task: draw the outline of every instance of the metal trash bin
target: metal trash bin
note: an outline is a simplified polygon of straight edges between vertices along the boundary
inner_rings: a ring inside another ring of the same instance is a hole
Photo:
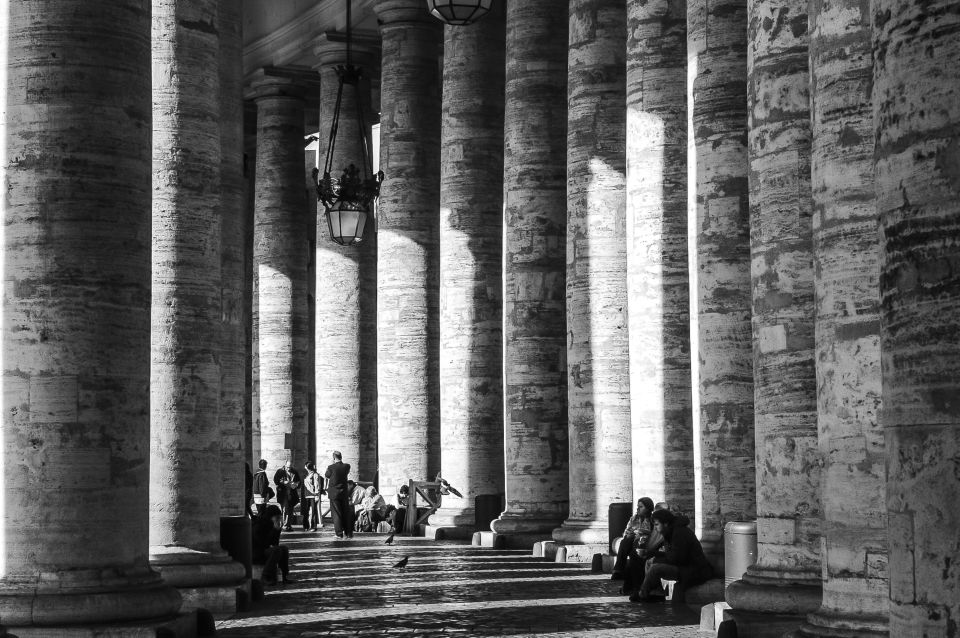
[[[632,515],[633,509],[633,504],[629,502],[610,503],[608,510],[608,547],[612,548],[613,540],[620,537]]]
[[[755,521],[733,521],[727,523],[724,529],[725,549],[724,557],[725,561],[725,568],[724,589],[733,582],[741,579],[748,567],[756,563],[757,555],[757,529]]]

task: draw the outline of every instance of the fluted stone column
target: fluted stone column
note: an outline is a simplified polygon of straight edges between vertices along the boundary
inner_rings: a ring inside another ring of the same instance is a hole
[[[811,67],[813,236],[816,292],[816,354],[819,444],[822,462],[821,481],[823,520],[821,554],[824,596],[820,610],[810,615],[799,636],[835,636],[840,629],[867,638],[887,636],[886,621],[888,603],[884,441],[879,419],[881,392],[879,297],[879,255],[876,201],[874,195],[874,145],[871,95],[873,68],[869,7],[855,1],[815,1],[810,3],[810,55]]]
[[[566,101],[566,80],[568,15],[556,9],[554,0],[507,0],[506,5],[506,63],[504,133],[504,322],[503,333],[504,435],[506,509],[490,528],[507,537],[508,545],[525,533],[533,543],[562,522],[568,509],[568,463],[566,398],[565,270],[566,184],[566,110],[558,107]]]
[[[960,582],[957,557],[960,522],[960,257],[960,68],[956,62],[960,57],[960,6],[947,0],[922,4],[879,0],[872,3],[873,45],[873,105],[876,147],[875,180],[881,235],[880,275],[883,424],[886,449],[886,492],[889,550],[889,633],[890,637],[960,636]]]
[[[222,483],[220,509],[221,516],[245,516],[245,463],[247,459],[245,404],[246,384],[246,328],[249,318],[244,305],[244,265],[246,257],[246,200],[243,169],[242,7],[231,0],[220,0],[218,28],[220,44],[220,140],[221,162],[220,176],[221,220],[221,324],[220,387],[221,479]]]
[[[317,458],[324,462],[338,449],[355,470],[355,478],[373,481],[376,468],[377,410],[376,264],[377,260],[377,236],[372,216],[368,220],[363,241],[359,245],[344,247],[331,241],[322,203],[317,203],[316,283],[315,340],[317,355],[315,361]],[[344,84],[337,138],[334,149],[332,176],[339,177],[347,166],[354,163],[365,174],[372,169],[364,167],[357,107],[359,101],[368,115],[369,96],[361,93],[368,85],[364,83],[359,85]],[[334,113],[338,88],[336,67],[346,64],[345,42],[324,34],[315,48],[321,79],[319,142],[318,155],[321,171],[326,157],[331,123]],[[354,49],[351,63],[361,66],[366,73],[371,69],[372,54]]]
[[[627,209],[630,381],[633,458],[633,488],[637,495],[667,501],[673,509],[691,513],[694,503],[693,453],[691,397],[687,228],[686,44],[687,40],[685,4],[660,0],[648,2],[630,0],[627,5]]]
[[[552,535],[557,542],[608,545],[607,517],[609,503],[632,500],[629,371],[627,320],[625,209],[625,32],[625,7],[622,0],[571,0],[569,8],[567,179],[567,333],[570,505],[569,517]]]
[[[476,530],[475,497],[503,494],[504,470],[502,363],[502,271],[504,148],[503,128],[505,11],[501,3],[471,28],[445,27],[441,151],[440,264],[440,356],[441,464],[443,477],[463,494],[463,498],[444,498],[442,508],[430,520],[430,525],[444,529],[445,536],[469,535]]]
[[[308,447],[307,399],[306,390],[313,363],[307,360],[309,318],[306,281],[309,249],[307,217],[304,213],[303,161],[304,107],[304,86],[297,78],[267,74],[261,71],[251,84],[248,94],[257,102],[257,142],[254,238],[254,265],[256,282],[257,334],[261,457],[268,461],[269,479],[289,459],[297,469],[302,466]]]
[[[236,611],[236,588],[245,572],[240,564],[232,562],[220,546],[220,506],[221,494],[220,445],[221,282],[220,273],[220,104],[219,85],[218,0],[153,0],[153,200],[150,411],[151,432],[150,483],[150,560],[167,582],[178,587],[184,598],[184,607],[227,613]]]
[[[724,550],[722,534],[727,521],[753,520],[756,515],[753,415],[753,361],[751,319],[746,77],[747,73],[747,0],[692,0],[687,7],[687,30],[689,114],[688,142],[693,143],[689,166],[691,218],[696,220],[696,267],[689,275],[695,278],[697,295],[697,340],[695,351],[699,388],[699,458],[701,485],[696,506],[699,535],[706,552],[718,567],[723,561]]]
[[[379,204],[377,276],[377,345],[379,482],[384,495],[393,495],[397,485],[412,479],[432,478],[439,469],[438,305],[438,252],[440,125],[440,84],[438,59],[442,40],[442,24],[428,14],[421,0],[378,0],[374,8],[381,22],[382,47],[381,98],[381,169],[386,173]]]
[[[749,6],[749,134],[754,355],[758,560],[741,581],[731,584],[726,595],[746,636],[772,636],[799,625],[804,614],[820,607],[820,460],[817,441],[816,384],[814,365],[814,316],[810,174],[810,127],[807,14],[807,0],[753,0]]]
[[[150,280],[150,15],[139,0],[100,4],[25,0],[5,5],[9,51],[2,125],[4,131],[3,272],[4,495],[0,502],[5,523],[0,553],[0,619],[6,629],[19,635],[65,635],[83,625],[121,623],[110,635],[142,635],[148,619],[172,617],[180,607],[180,595],[148,567]]]

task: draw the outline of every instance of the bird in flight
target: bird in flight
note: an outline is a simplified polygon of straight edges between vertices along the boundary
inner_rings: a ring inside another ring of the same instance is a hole
[[[393,566],[394,569],[398,569],[403,570],[407,565],[409,560],[409,556],[405,556],[405,557],[395,564]]]
[[[385,544],[390,545],[393,543],[395,534],[391,533],[387,538],[384,543]]]

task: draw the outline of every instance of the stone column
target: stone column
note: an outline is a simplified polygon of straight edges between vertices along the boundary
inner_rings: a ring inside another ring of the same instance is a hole
[[[569,7],[567,170],[567,335],[570,503],[569,517],[552,535],[560,543],[608,545],[607,515],[609,503],[632,500],[629,372],[626,281],[625,184],[625,6],[622,0],[571,0]],[[567,550],[568,560],[577,560]]]
[[[5,523],[0,549],[0,615],[5,628],[19,635],[70,635],[81,626],[112,623],[146,624],[147,620],[174,616],[181,604],[180,595],[148,567],[150,270],[150,15],[139,0],[122,0],[109,5],[25,0],[4,5],[9,52],[1,126],[5,130],[3,268],[4,495],[0,502]],[[113,636],[144,635],[135,627],[114,627]]]
[[[315,340],[318,355],[315,359],[316,411],[316,444],[318,464],[326,466],[333,450],[339,450],[355,471],[355,478],[373,481],[376,470],[377,408],[377,377],[376,294],[377,234],[372,214],[368,220],[363,241],[359,245],[344,247],[331,241],[322,203],[317,205],[316,285]],[[364,168],[357,105],[364,107],[365,117],[369,118],[369,96],[361,93],[367,84],[356,85],[344,84],[337,137],[334,149],[332,176],[339,177],[347,166],[354,163],[365,174],[371,170],[369,166]],[[346,64],[345,42],[336,34],[324,34],[315,48],[321,81],[318,159],[322,172],[338,90],[336,67]],[[370,71],[372,58],[370,52],[353,50],[352,63]]]
[[[886,447],[886,491],[889,552],[889,636],[960,636],[960,563],[957,558],[960,521],[960,252],[960,67],[959,15],[957,3],[944,0],[922,4],[877,0],[871,4],[873,31],[873,103],[876,149],[875,180],[881,235],[880,275],[883,427]]]
[[[751,320],[746,78],[747,74],[747,0],[692,0],[687,7],[688,124],[690,200],[690,220],[695,220],[696,266],[690,273],[697,295],[695,360],[698,367],[699,417],[699,460],[701,485],[696,506],[698,535],[709,557],[719,568],[724,562],[723,530],[727,521],[754,520],[756,513],[754,449],[753,362]]]
[[[741,580],[731,584],[726,593],[738,626],[749,636],[777,636],[801,624],[802,615],[818,609],[821,599],[820,572],[820,460],[817,437],[814,355],[814,315],[810,173],[810,126],[807,16],[807,0],[753,0],[749,6],[749,135],[754,356],[758,561]]]
[[[440,360],[441,458],[443,477],[463,494],[463,498],[445,497],[442,508],[430,520],[430,525],[446,529],[445,536],[466,535],[476,531],[475,500],[477,496],[498,496],[503,493],[504,473],[502,362],[502,335],[503,145],[504,56],[505,12],[500,4],[471,28],[445,26],[441,163],[440,255]]]
[[[244,265],[246,257],[246,200],[244,187],[243,158],[242,12],[240,6],[231,0],[220,0],[218,29],[220,36],[220,139],[221,165],[220,171],[221,225],[221,321],[220,432],[222,494],[220,506],[221,516],[245,516],[245,463],[247,459],[245,404],[246,329],[249,318],[244,306]]]
[[[381,22],[382,47],[381,96],[381,168],[385,174],[379,205],[377,279],[377,344],[379,483],[385,496],[392,496],[398,484],[414,479],[432,478],[439,468],[438,303],[438,252],[440,148],[440,84],[438,60],[442,41],[442,24],[427,13],[426,5],[419,0],[378,0],[374,7]]]
[[[307,217],[304,213],[303,141],[304,129],[304,84],[294,77],[259,71],[247,94],[257,102],[257,143],[254,234],[254,264],[256,283],[257,330],[260,436],[261,456],[268,461],[267,473],[270,479],[288,458],[298,470],[302,467],[308,447],[307,399],[306,390],[313,363],[307,360],[309,318],[306,280],[309,250]]]
[[[691,513],[694,502],[687,228],[686,45],[687,40],[685,4],[663,0],[627,2],[627,211],[630,378],[634,491],[640,496],[668,502],[672,509]]]
[[[236,588],[245,571],[240,564],[232,562],[220,548],[220,511],[221,491],[219,414],[221,339],[220,218],[220,141],[219,46],[217,32],[218,0],[153,0],[153,195],[150,413],[151,431],[150,484],[150,563],[183,595],[185,608],[203,608],[215,613],[236,612]]]
[[[568,460],[566,403],[565,270],[566,181],[566,110],[557,106],[566,101],[566,82],[568,15],[556,9],[555,0],[507,0],[506,5],[506,63],[504,133],[504,245],[503,352],[505,476],[506,509],[490,528],[507,536],[507,544],[522,546],[521,535],[526,534],[530,543],[541,538],[562,522],[568,510]]]
[[[873,69],[869,7],[853,0],[833,1],[816,0],[810,3],[810,58],[811,66],[813,238],[816,293],[816,356],[819,444],[823,467],[821,473],[823,524],[821,549],[823,600],[819,610],[809,616],[801,636],[835,636],[840,630],[867,638],[887,636],[886,620],[888,603],[884,441],[879,419],[881,391],[877,213],[874,191],[874,143],[871,95]]]

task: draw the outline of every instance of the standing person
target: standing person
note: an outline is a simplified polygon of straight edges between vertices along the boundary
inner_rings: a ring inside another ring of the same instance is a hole
[[[253,475],[248,461],[245,465],[245,491],[244,512],[247,517],[252,517],[251,506],[253,499]]]
[[[277,500],[282,510],[283,522],[284,529],[289,532],[292,528],[291,523],[291,518],[294,511],[294,507],[299,501],[300,475],[293,469],[291,460],[287,460],[282,468],[277,471],[274,477],[274,481],[277,486]]]
[[[335,450],[332,454],[333,463],[327,467],[325,474],[327,481],[327,492],[334,524],[334,530],[337,538],[353,538],[353,509],[348,500],[349,496],[347,484],[347,478],[350,471],[350,465],[342,462],[342,453]]]
[[[253,500],[255,504],[258,516],[263,514],[268,502],[274,495],[273,489],[270,486],[269,479],[266,474],[267,462],[265,459],[260,459],[258,463],[258,470],[253,478]]]
[[[642,553],[645,549],[647,541],[652,531],[652,521],[651,516],[654,506],[651,498],[643,497],[638,500],[635,515],[629,520],[625,528],[617,553],[616,561],[613,568],[611,580],[624,580],[628,556],[638,561],[638,553]]]
[[[276,571],[279,567],[283,584],[293,582],[289,575],[289,551],[287,547],[279,543],[282,524],[282,511],[275,505],[266,506],[263,514],[254,521],[252,532],[252,559],[255,564],[264,564],[260,579],[264,584],[273,585],[277,583]]]
[[[315,531],[323,524],[319,521],[319,515],[321,511],[321,498],[323,482],[313,462],[308,462],[305,464],[306,474],[303,485],[304,487],[304,494],[302,506],[303,524],[304,530]]]

